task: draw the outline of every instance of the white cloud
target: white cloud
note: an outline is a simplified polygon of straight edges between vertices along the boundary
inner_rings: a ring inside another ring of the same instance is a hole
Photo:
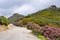
[[[4,11],[5,13],[5,10],[0,8],[0,17],[3,13]]]
[[[43,9],[50,5],[51,1],[52,0],[33,0],[32,3],[29,4],[33,5],[36,9]]]
[[[15,7],[13,8],[12,12],[15,13],[19,13],[23,15],[27,15],[37,11],[38,10],[45,8],[47,6],[47,2],[48,4],[52,1],[48,0],[44,1],[45,0],[30,0],[30,2],[28,2],[25,4],[21,6]],[[45,7],[43,6],[46,5]]]
[[[9,13],[12,13],[11,10],[1,9],[0,7],[0,16],[3,16],[8,17],[12,14]]]
[[[60,6],[60,0],[0,0],[0,15],[9,16],[13,14],[14,13],[21,13],[19,14],[27,15],[37,11],[42,9],[46,8],[51,5],[54,4],[58,6]]]
[[[13,10],[13,13],[19,13],[23,15],[28,15],[28,14],[33,12],[35,10],[33,6],[26,4],[22,5],[21,7],[17,7],[13,8],[12,12]]]

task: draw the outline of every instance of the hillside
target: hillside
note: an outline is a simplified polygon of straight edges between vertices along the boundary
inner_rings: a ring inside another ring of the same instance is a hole
[[[11,17],[7,18],[10,20],[10,23],[14,23],[14,22],[18,21],[24,17],[23,15],[17,13],[13,14]]]
[[[14,24],[14,25],[22,27],[26,27],[28,29],[33,31],[31,32],[39,38],[43,40],[60,40],[60,35],[59,37],[60,33],[60,8],[59,8],[54,5],[50,6],[50,7],[43,10],[41,10],[37,12],[24,17],[23,19],[15,23]]]
[[[24,18],[29,18],[38,19],[42,21],[39,23],[44,23],[49,25],[52,26],[58,26],[59,28],[60,24],[60,8],[59,8],[54,5],[50,6],[50,7],[43,10],[41,10],[35,13],[29,15]]]

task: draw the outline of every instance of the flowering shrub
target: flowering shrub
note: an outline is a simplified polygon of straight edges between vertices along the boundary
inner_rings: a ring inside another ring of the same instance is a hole
[[[16,22],[12,24],[16,25],[14,26],[19,26],[20,24],[21,23]]]
[[[60,28],[56,28],[49,26],[45,25],[47,26],[42,27],[37,24],[33,22],[28,22],[26,26],[27,26],[27,28],[32,30],[32,33],[38,36],[41,35],[45,36],[45,37],[49,39],[47,40],[60,40]]]
[[[44,27],[42,27],[41,30],[43,34],[46,38],[50,38],[52,40],[60,40],[60,28],[55,28],[48,26]]]
[[[28,30],[29,28],[34,29],[36,29],[34,28],[38,29],[41,27],[37,24],[33,22],[28,22],[26,26],[27,26]]]
[[[24,27],[26,26],[18,22],[14,22],[16,23],[13,23],[13,25],[23,27]]]

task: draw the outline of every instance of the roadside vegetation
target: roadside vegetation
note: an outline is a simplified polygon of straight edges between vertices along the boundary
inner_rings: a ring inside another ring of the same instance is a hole
[[[4,16],[0,16],[0,25],[5,25],[6,27],[9,23],[9,20],[5,17]]]

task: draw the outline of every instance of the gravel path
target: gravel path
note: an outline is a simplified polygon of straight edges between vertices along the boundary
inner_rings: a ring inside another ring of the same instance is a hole
[[[35,36],[32,34],[31,35],[31,30],[25,29],[27,28],[19,27],[15,27],[14,25],[14,27],[6,31],[2,32],[0,32],[0,40],[41,40],[39,39]]]

